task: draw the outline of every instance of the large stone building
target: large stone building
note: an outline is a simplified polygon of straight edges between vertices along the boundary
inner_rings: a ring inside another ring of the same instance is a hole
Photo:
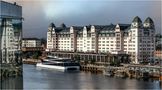
[[[154,55],[155,45],[155,37],[154,39],[155,33],[155,29],[153,20],[149,17],[142,23],[141,19],[137,16],[133,19],[133,20],[131,24],[122,24],[112,25],[114,24],[106,25],[99,25],[79,26],[74,26],[68,27],[64,24],[63,23],[60,27],[56,27],[52,22],[50,25],[48,29],[47,36],[47,47],[46,51],[59,51],[82,52],[101,53],[124,54],[128,54],[131,55],[131,59],[133,63],[138,63],[141,61],[153,59]]]

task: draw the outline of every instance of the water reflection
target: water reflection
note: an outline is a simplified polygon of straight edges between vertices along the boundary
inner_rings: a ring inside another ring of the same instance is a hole
[[[12,77],[4,79],[2,80],[1,78],[0,87],[2,89],[8,90],[9,89],[16,90],[20,89],[19,90],[23,89],[23,77],[21,76],[17,77]]]

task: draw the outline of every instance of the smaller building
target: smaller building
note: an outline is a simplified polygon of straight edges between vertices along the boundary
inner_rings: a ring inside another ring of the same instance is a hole
[[[22,47],[41,47],[41,40],[37,38],[23,38],[22,43]]]
[[[29,51],[43,51],[44,49],[44,48],[41,44],[41,40],[37,38],[23,38],[22,43],[22,51],[26,51],[24,52]]]

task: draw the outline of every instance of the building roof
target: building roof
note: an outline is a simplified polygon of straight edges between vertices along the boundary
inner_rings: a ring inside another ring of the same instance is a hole
[[[154,23],[152,19],[149,17],[143,22],[146,23]]]
[[[24,38],[21,40],[39,40],[41,39],[35,38]]]
[[[132,23],[133,22],[142,23],[141,19],[137,16],[133,19]]]
[[[51,27],[53,27],[51,28],[55,27],[55,25],[53,22],[48,26]]]
[[[130,29],[131,25],[132,24],[118,24],[121,30],[123,30]]]
[[[94,26],[96,30],[100,33],[113,33],[115,31],[116,25],[112,24],[108,25],[92,25],[84,26],[87,28],[87,32],[89,33],[91,29],[91,26]],[[61,27],[55,27],[55,32],[65,34],[70,34],[70,27],[65,27],[67,28],[63,27],[65,28]],[[120,29],[123,31],[128,31],[130,29],[131,25],[132,24],[119,24]],[[75,31],[76,29],[78,33],[83,33],[83,28],[85,27],[81,26],[72,26]]]
[[[109,25],[92,25],[96,28],[94,29],[99,29],[100,30],[105,29],[111,26]]]
[[[74,30],[83,30],[83,26],[72,26]]]
[[[0,0],[0,18],[10,18],[23,19],[22,14],[22,6],[16,4],[16,2],[12,3],[6,2],[7,1],[2,1]]]
[[[65,28],[66,28],[66,26],[63,22],[60,26],[60,27]]]
[[[70,33],[70,28],[68,27],[65,28],[61,27],[56,27],[55,30],[55,32],[60,33],[64,33],[65,34]]]

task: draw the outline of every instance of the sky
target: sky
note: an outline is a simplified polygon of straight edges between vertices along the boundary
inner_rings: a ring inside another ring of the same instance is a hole
[[[155,25],[156,31],[156,33],[162,33],[161,28],[161,0],[4,0],[2,1],[13,2],[17,2],[17,4],[22,6],[23,8],[23,15],[24,19],[23,24],[23,37],[31,37],[46,38],[47,29],[50,23],[53,22],[56,26],[60,26],[63,22],[64,23],[68,26],[74,26],[74,25],[78,26],[89,25],[89,24],[94,25],[108,25],[111,23],[115,24],[119,23],[130,24],[135,16],[139,16],[143,22],[147,17],[151,17],[153,20]]]

